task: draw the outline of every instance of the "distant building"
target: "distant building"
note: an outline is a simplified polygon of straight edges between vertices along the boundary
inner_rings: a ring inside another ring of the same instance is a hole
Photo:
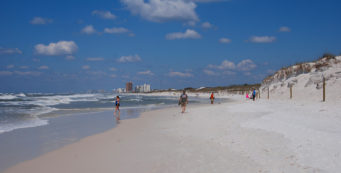
[[[125,88],[120,88],[116,89],[116,92],[121,93],[125,92]]]
[[[146,84],[142,85],[137,85],[135,88],[135,92],[150,92],[151,90],[151,86],[149,84]]]
[[[127,82],[126,85],[126,92],[132,92],[133,90],[133,86],[132,82]]]

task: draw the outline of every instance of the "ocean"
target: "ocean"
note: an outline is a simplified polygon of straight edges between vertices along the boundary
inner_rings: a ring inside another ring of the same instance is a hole
[[[92,112],[108,110],[111,110],[115,107],[113,103],[116,96],[119,95],[121,99],[121,110],[127,109],[142,110],[140,111],[177,105],[178,96],[152,96],[144,94],[128,94],[106,93],[72,93],[64,94],[42,93],[21,93],[17,94],[5,93],[0,93],[0,133],[8,132],[17,129],[34,127],[48,125],[49,123],[49,117],[70,115],[81,112]],[[204,102],[204,100],[199,98],[191,98],[191,103],[197,103]]]

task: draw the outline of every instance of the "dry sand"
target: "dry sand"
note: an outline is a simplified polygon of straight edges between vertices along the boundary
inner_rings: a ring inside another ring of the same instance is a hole
[[[281,103],[271,104],[265,101],[255,102],[240,100],[232,103],[198,106],[190,106],[185,114],[181,114],[179,108],[170,108],[143,113],[140,118],[121,121],[118,127],[103,133],[85,138],[78,142],[66,146],[60,149],[45,154],[37,158],[15,165],[4,172],[9,173],[61,173],[89,173],[100,172],[137,173],[182,172],[186,173],[211,172],[230,172],[237,173],[266,172],[286,172],[290,173],[299,172],[328,172],[341,169],[335,162],[331,170],[324,170],[317,164],[307,162],[304,153],[313,153],[314,151],[295,150],[295,146],[299,145],[303,148],[308,148],[305,143],[298,143],[290,138],[290,133],[284,134],[279,129],[271,130],[262,127],[264,117],[274,116],[274,110],[283,114],[289,109],[299,109],[301,105],[287,104],[283,108]],[[323,126],[327,126],[336,119],[330,118],[317,126],[323,130]],[[315,136],[301,131],[302,140]],[[290,121],[281,120],[279,124],[290,126]],[[340,157],[326,156],[335,161],[339,161]],[[274,120],[269,122],[274,126],[278,123]],[[332,149],[337,153],[341,149]],[[340,141],[340,136],[336,140]]]

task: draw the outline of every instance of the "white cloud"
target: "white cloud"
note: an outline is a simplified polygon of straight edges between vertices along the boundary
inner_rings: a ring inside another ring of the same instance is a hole
[[[203,22],[201,26],[204,28],[208,29],[213,27],[213,25],[212,24],[208,22],[204,22],[204,24]]]
[[[171,73],[170,71],[168,75],[171,77],[192,77],[193,75],[191,73],[187,72],[176,72],[172,71]]]
[[[15,66],[11,64],[12,65],[7,65],[6,67],[7,69],[11,69],[15,67]]]
[[[9,76],[13,74],[13,72],[9,71],[0,71],[0,76]]]
[[[110,71],[117,71],[117,69],[113,67],[109,68]]]
[[[203,72],[208,75],[213,76],[217,75],[219,74],[211,70],[204,69]]]
[[[90,69],[90,66],[88,65],[84,65],[83,64],[82,69],[86,70]]]
[[[36,25],[42,25],[51,23],[54,21],[51,19],[39,17],[34,17],[30,22],[31,24]]]
[[[132,62],[136,62],[141,61],[141,60],[140,56],[136,54],[137,55],[122,56],[118,59],[116,60],[121,63]]]
[[[195,11],[196,5],[194,2],[183,0],[151,0],[147,1],[143,0],[120,0],[132,14],[139,15],[143,18],[150,21],[155,22],[162,22],[174,20],[179,21],[199,21],[198,17]]]
[[[292,30],[290,28],[286,26],[282,26],[281,28],[280,26],[279,32],[289,32]]]
[[[104,29],[104,33],[113,34],[118,34],[125,33],[129,32],[129,30],[123,27],[115,27],[111,28],[106,28]]]
[[[166,35],[166,39],[170,40],[179,39],[197,39],[201,38],[201,35],[194,30],[188,29],[183,33],[181,32],[170,33]]]
[[[0,55],[4,54],[8,55],[13,54],[22,54],[22,51],[20,49],[16,48],[4,48],[0,47]]]
[[[236,65],[232,62],[227,60],[225,60],[219,65],[211,65],[211,64],[207,66],[210,68],[218,69],[222,70],[227,69],[235,69]]]
[[[111,74],[110,77],[112,78],[116,78],[118,76],[115,74]]]
[[[41,72],[33,71],[24,71],[26,72],[18,71],[14,71],[14,74],[24,76],[38,76],[42,73]]]
[[[105,59],[101,57],[91,57],[86,59],[88,61],[102,61]]]
[[[231,42],[231,40],[227,38],[220,38],[219,41],[220,43],[227,44]]]
[[[275,41],[276,39],[276,37],[272,36],[252,36],[249,41],[255,43],[270,43]]]
[[[155,74],[149,70],[147,70],[145,71],[138,72],[139,75],[150,75],[151,76]]]
[[[49,67],[45,65],[40,66],[38,69],[45,70],[49,69]]]
[[[70,60],[74,60],[75,58],[75,57],[71,55],[67,55],[65,58],[65,59]]]
[[[238,63],[237,68],[242,71],[248,71],[252,70],[258,66],[252,61],[253,60],[247,59],[245,60],[244,60]]]
[[[94,10],[93,12],[92,10],[92,15],[95,15],[100,17],[104,19],[108,19],[112,20],[116,19],[116,16],[109,11]]]
[[[93,26],[94,25],[88,25],[84,27],[81,31],[81,33],[87,34],[91,35],[89,34],[92,34],[96,33],[96,31]]]
[[[49,45],[39,44],[36,45],[35,48],[36,53],[42,55],[54,56],[55,55],[62,55],[71,54],[77,51],[78,47],[74,41],[60,41],[56,43],[50,43]]]

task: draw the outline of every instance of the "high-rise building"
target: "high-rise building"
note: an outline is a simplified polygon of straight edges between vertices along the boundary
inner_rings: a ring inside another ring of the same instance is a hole
[[[133,87],[133,86],[132,82],[127,82],[126,85],[126,92],[132,92],[133,90],[132,91]]]
[[[137,85],[135,88],[135,92],[150,92],[151,90],[151,88],[149,84],[146,84],[142,85]]]

